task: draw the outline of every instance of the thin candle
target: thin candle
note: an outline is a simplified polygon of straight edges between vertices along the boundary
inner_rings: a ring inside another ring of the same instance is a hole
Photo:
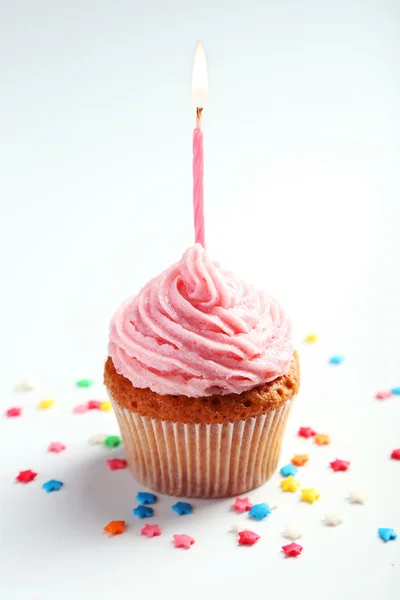
[[[196,126],[193,133],[193,206],[195,237],[195,242],[201,244],[205,248],[204,211],[204,152],[202,122],[202,112],[208,97],[208,83],[206,59],[204,49],[201,43],[198,43],[196,47],[193,66],[192,85],[192,98],[196,108]]]

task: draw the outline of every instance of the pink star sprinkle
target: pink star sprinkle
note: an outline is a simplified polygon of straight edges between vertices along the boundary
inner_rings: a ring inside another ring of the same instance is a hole
[[[77,414],[81,414],[85,413],[89,410],[87,404],[82,404],[80,405],[76,405],[73,409],[73,413]]]
[[[340,471],[347,471],[350,464],[350,461],[340,460],[341,459],[337,459],[334,461],[330,462],[330,466],[335,472]]]
[[[318,433],[309,427],[300,427],[298,431],[298,435],[301,437],[307,438],[307,439],[316,435]]]
[[[232,506],[234,510],[240,513],[242,513],[250,510],[253,506],[248,497],[242,498],[238,497]]]
[[[243,530],[245,531],[240,531],[238,534],[239,538],[238,541],[239,545],[254,545],[260,538],[260,537],[257,533],[247,530]]]
[[[141,534],[143,535],[147,535],[149,538],[161,535],[161,531],[158,525],[156,524],[153,525],[147,524],[141,529]]]
[[[189,549],[191,545],[195,543],[195,539],[185,534],[176,534],[172,537],[174,537],[174,541],[176,549],[177,548],[182,548]]]
[[[101,402],[96,400],[89,400],[87,403],[87,408],[90,410],[99,410],[100,408]]]
[[[24,470],[26,471],[21,471],[16,477],[16,481],[24,483],[28,483],[32,481],[36,478],[37,474],[31,470]]]
[[[112,471],[126,468],[128,462],[124,459],[113,458],[115,459],[109,459],[106,461],[109,468]]]
[[[378,391],[375,395],[375,398],[379,400],[384,400],[389,398],[393,395],[391,391],[392,390],[380,390],[382,391]]]
[[[49,444],[48,451],[51,452],[55,453],[59,453],[66,449],[66,446],[59,442],[53,442]]]
[[[286,556],[291,557],[295,557],[301,554],[303,547],[297,543],[293,542],[293,543],[283,546],[282,545],[282,549],[286,555]]]
[[[13,407],[9,409],[5,413],[7,417],[17,417],[21,415],[22,409],[18,407]]]
[[[391,458],[396,460],[400,460],[400,448],[398,449],[393,450],[391,454]]]

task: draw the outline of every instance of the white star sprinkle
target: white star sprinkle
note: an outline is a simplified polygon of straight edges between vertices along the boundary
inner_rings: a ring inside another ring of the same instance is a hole
[[[343,518],[339,515],[336,513],[326,513],[324,517],[325,524],[328,526],[335,526],[339,525],[343,523]]]
[[[94,445],[100,445],[104,444],[105,439],[109,436],[107,435],[109,434],[99,433],[90,437],[88,441],[89,441],[89,444]]]
[[[270,498],[270,499],[266,501],[267,505],[271,511],[277,508],[278,506],[278,502],[277,498]]]
[[[289,539],[294,540],[298,539],[302,537],[302,532],[297,528],[299,527],[292,525],[288,525],[290,526],[286,526],[283,533],[284,537],[285,537]]]
[[[366,502],[367,498],[368,497],[366,493],[360,490],[355,490],[357,491],[353,491],[349,492],[349,501],[352,503],[359,504],[363,504]]]
[[[36,382],[32,380],[24,380],[14,386],[14,391],[19,392],[26,392],[34,390],[36,386]]]
[[[253,523],[248,520],[249,521],[240,521],[233,524],[231,528],[231,531],[238,533],[242,531],[248,531],[246,530],[254,531],[254,528]]]

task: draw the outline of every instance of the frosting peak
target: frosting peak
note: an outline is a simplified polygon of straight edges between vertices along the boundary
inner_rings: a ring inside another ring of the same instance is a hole
[[[156,393],[197,397],[215,394],[240,393],[277,378],[288,370],[293,354],[290,323],[275,300],[245,283],[234,278],[232,274],[220,268],[219,264],[210,260],[200,243],[187,249],[180,261],[146,284],[136,296],[124,302],[113,317],[110,327],[109,353],[117,371],[129,379],[136,388],[149,388]]]

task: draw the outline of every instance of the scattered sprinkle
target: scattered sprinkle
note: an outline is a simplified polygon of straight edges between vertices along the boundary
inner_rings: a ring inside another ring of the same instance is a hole
[[[132,514],[134,514],[138,519],[148,518],[153,516],[154,512],[153,508],[152,508],[148,506],[140,505],[136,507],[136,508],[132,510]]]
[[[400,460],[400,448],[398,449],[393,450],[391,454],[391,458],[396,460]]]
[[[317,434],[314,438],[315,443],[320,446],[330,444],[330,436],[326,434]]]
[[[386,542],[397,539],[397,534],[393,528],[379,528],[378,530],[378,534],[381,539]]]
[[[305,339],[304,337],[304,342],[307,343],[313,343],[317,341],[318,339],[318,335],[314,333],[309,333],[311,334],[306,335]]]
[[[111,411],[112,407],[111,402],[107,401],[102,401],[104,402],[101,402],[99,407],[100,411],[102,411],[106,412]]]
[[[391,393],[394,395],[400,395],[400,387],[395,387],[391,389]]]
[[[248,511],[252,508],[252,504],[249,499],[248,497],[243,498],[237,497],[232,507],[236,512],[242,513]]]
[[[269,498],[266,502],[271,511],[277,508],[279,504],[277,498],[273,497],[274,498]]]
[[[120,437],[116,435],[112,435],[107,437],[106,438],[104,441],[105,446],[113,448],[120,446],[122,442]]]
[[[104,528],[105,533],[106,531],[110,536],[112,536],[124,533],[125,527],[125,521],[110,521]]]
[[[249,527],[249,522],[247,521],[240,521],[238,522],[233,524],[231,528],[231,531],[238,533],[242,531],[247,531]]]
[[[284,537],[288,538],[289,539],[294,540],[298,539],[302,537],[302,532],[297,526],[293,525],[290,525],[286,526],[283,532]]]
[[[271,511],[266,503],[261,503],[253,505],[249,512],[249,517],[250,517],[258,521],[263,519],[267,517],[267,516],[271,514]]]
[[[343,460],[337,459],[336,460],[329,463],[331,468],[336,472],[339,471],[347,471],[351,462]]]
[[[124,459],[113,458],[115,459],[107,459],[107,464],[110,470],[114,471],[115,470],[125,469],[127,466],[127,461]]]
[[[313,503],[319,499],[321,495],[317,492],[316,492],[315,488],[308,488],[306,489],[302,489],[301,492],[301,499],[309,503]]]
[[[238,541],[239,545],[254,545],[260,538],[260,536],[256,533],[252,531],[246,530],[242,531],[238,531]]]
[[[174,512],[178,515],[187,515],[192,513],[192,508],[191,504],[184,502],[180,501],[176,503],[171,507]]]
[[[337,526],[343,523],[343,518],[339,515],[336,513],[326,513],[324,517],[324,519],[325,525],[330,526],[332,527]]]
[[[344,356],[339,355],[335,355],[329,358],[329,364],[334,365],[338,365],[342,364],[344,360]]]
[[[87,406],[88,410],[99,410],[100,408],[101,402],[97,400],[90,400],[87,402]]]
[[[96,434],[95,434],[88,439],[90,440],[88,440],[91,445],[104,445],[105,440],[108,436],[108,434],[100,433]]]
[[[195,544],[195,539],[188,535],[184,534],[176,534],[172,537],[174,538],[174,543],[176,548],[181,548],[190,549],[191,545]]]
[[[53,442],[49,444],[48,449],[49,452],[58,453],[59,453],[65,450],[66,448],[66,446],[59,442]]]
[[[87,404],[83,404],[79,405],[76,405],[73,409],[73,413],[78,414],[82,414],[88,412],[89,409],[88,408]]]
[[[46,493],[50,493],[55,491],[59,491],[63,486],[63,482],[57,480],[51,479],[43,484],[42,487],[46,492]]]
[[[18,384],[17,383],[14,387],[14,391],[17,392],[26,392],[34,390],[36,386],[35,387],[35,383],[31,380],[24,380]]]
[[[28,483],[32,481],[36,478],[37,474],[37,473],[31,470],[20,471],[19,473],[16,477],[16,481],[24,483]]]
[[[297,474],[298,470],[298,469],[295,465],[291,464],[287,464],[280,469],[280,473],[285,477],[291,476],[295,476]]]
[[[366,501],[368,497],[366,493],[360,490],[356,490],[358,491],[350,491],[348,497],[350,502],[354,504],[364,504]]]
[[[381,400],[387,399],[391,397],[393,394],[391,390],[382,390],[377,392],[376,391],[375,397],[376,399]]]
[[[55,402],[54,399],[44,399],[39,402],[38,409],[42,410],[46,410],[50,408],[54,405]]]
[[[152,525],[148,524],[146,524],[141,530],[141,535],[146,535],[150,538],[158,536],[162,535],[161,534],[161,530],[157,524]]]
[[[309,456],[306,454],[298,454],[300,455],[295,455],[291,460],[292,465],[298,466],[304,466],[304,464],[306,464],[309,459]]]
[[[92,386],[94,382],[92,381],[94,380],[86,379],[81,379],[77,381],[76,382],[76,387],[81,388],[87,388]]]
[[[298,435],[301,437],[307,438],[307,439],[316,435],[318,433],[315,431],[310,427],[300,427],[298,431]]]
[[[153,504],[157,501],[157,497],[155,494],[147,492],[142,492],[138,491],[136,495],[136,500],[141,504]]]
[[[289,557],[295,557],[301,554],[303,547],[295,542],[291,542],[293,543],[283,546],[282,547],[283,552]]]
[[[300,485],[300,481],[299,483],[293,476],[288,476],[287,478],[283,479],[280,483],[281,489],[285,492],[296,492]]]
[[[12,407],[7,410],[6,413],[5,413],[7,417],[17,417],[21,415],[22,409],[23,408],[16,407]]]

